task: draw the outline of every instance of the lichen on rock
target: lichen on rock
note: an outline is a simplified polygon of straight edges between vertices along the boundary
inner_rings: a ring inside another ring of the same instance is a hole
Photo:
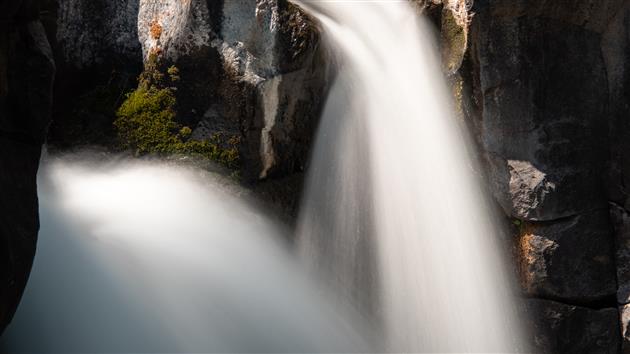
[[[205,0],[181,0],[177,1],[167,0],[139,0],[139,7],[137,17],[138,38],[142,47],[143,55],[146,61],[152,50],[158,48],[163,51],[165,58],[175,61],[178,57],[189,53],[197,48],[209,45],[212,32],[211,29],[209,11]]]

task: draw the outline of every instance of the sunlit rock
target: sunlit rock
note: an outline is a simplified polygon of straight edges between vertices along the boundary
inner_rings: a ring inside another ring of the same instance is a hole
[[[529,209],[534,209],[545,203],[546,197],[555,190],[556,186],[554,182],[549,180],[546,174],[538,169],[527,161],[522,161],[508,160],[507,163],[510,176],[509,185],[510,200],[512,201],[514,213],[518,216],[527,216]]]

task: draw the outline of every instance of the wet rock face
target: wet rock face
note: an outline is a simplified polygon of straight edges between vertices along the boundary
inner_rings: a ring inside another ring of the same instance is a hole
[[[479,64],[479,89],[482,95],[483,120],[481,127],[482,145],[488,156],[489,175],[496,198],[508,215],[527,220],[550,220],[577,214],[590,209],[605,207],[606,202],[601,171],[607,158],[606,144],[607,130],[601,119],[606,116],[608,98],[605,66],[600,53],[601,35],[576,25],[542,17],[516,16],[497,17],[492,12],[495,8],[478,12],[473,28],[476,33],[475,54]],[[504,140],[509,136],[509,144]]]
[[[623,211],[628,195],[626,191],[627,150],[629,138],[628,109],[630,81],[626,72],[628,58],[629,28],[628,3],[620,0],[594,2],[585,0],[571,1],[524,0],[512,1],[476,0],[469,36],[470,47],[462,74],[469,85],[472,99],[468,111],[480,149],[490,191],[507,216],[517,223],[515,239],[523,293],[528,297],[554,300],[532,300],[535,304],[533,326],[537,332],[536,349],[549,352],[618,352],[620,340],[618,303],[623,306],[627,303],[627,272],[624,267],[627,220]],[[621,209],[612,213],[615,229],[609,212],[611,200]]]
[[[614,297],[617,290],[615,275],[615,260],[613,256],[613,236],[609,228],[607,211],[587,213],[550,223],[527,223],[522,228],[519,242],[521,278],[521,283],[527,295],[555,299],[561,299],[570,303],[593,303]]]
[[[610,132],[609,136],[610,152],[608,191],[609,199],[626,210],[630,210],[630,205],[628,201],[630,181],[630,121],[628,117],[630,113],[630,71],[627,64],[630,53],[630,3],[626,3],[616,14],[603,34],[602,43],[602,53],[608,74],[610,114],[608,122]]]
[[[619,353],[621,344],[619,335],[618,312],[615,308],[595,309],[577,306],[546,300],[531,299],[525,301],[524,310],[524,318],[530,319],[529,327],[530,329],[529,338],[534,347],[533,352],[540,353]]]
[[[39,228],[36,180],[41,148],[49,122],[52,96],[52,86],[55,69],[51,50],[42,24],[39,19],[38,1],[11,1],[0,3],[0,172],[0,245],[0,334],[11,320],[18,304],[29,275],[36,247],[37,233]]]

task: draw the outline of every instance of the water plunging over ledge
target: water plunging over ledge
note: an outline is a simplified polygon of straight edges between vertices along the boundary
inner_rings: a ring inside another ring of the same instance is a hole
[[[79,155],[49,158],[42,166],[39,177],[41,228],[38,252],[31,277],[16,317],[2,339],[0,350],[11,352],[430,352],[508,352],[523,349],[520,327],[512,300],[511,284],[498,240],[498,231],[475,179],[467,153],[466,138],[457,127],[429,28],[405,1],[306,1],[300,3],[321,21],[330,44],[344,63],[328,100],[318,133],[297,228],[297,254],[326,283],[326,287],[309,277],[282,241],[287,229],[250,203],[245,192],[217,175],[167,163]]]
[[[460,131],[441,69],[433,34],[426,20],[419,17],[407,1],[304,1],[297,2],[319,20],[329,43],[343,61],[340,74],[329,96],[317,137],[298,229],[298,243],[301,257],[338,291],[340,298],[366,314],[386,338],[379,350],[399,352],[508,352],[523,348],[507,264],[503,259],[497,229],[473,173],[472,163],[467,153],[467,136]]]

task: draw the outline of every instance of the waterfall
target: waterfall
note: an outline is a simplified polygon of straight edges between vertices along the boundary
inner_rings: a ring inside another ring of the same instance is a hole
[[[367,350],[352,314],[325,298],[317,285],[303,275],[283,239],[288,231],[258,208],[242,189],[218,175],[172,163],[130,160],[87,154],[49,157],[40,170],[39,183],[41,227],[37,254],[30,280],[15,318],[0,342],[0,352],[14,353],[177,352],[346,352]]]
[[[525,351],[509,270],[494,219],[473,172],[476,168],[468,155],[468,140],[454,118],[451,99],[442,75],[430,26],[404,1],[304,1],[299,4],[316,16],[342,65],[328,99],[318,131],[297,226],[296,258],[287,242],[289,230],[257,206],[245,190],[217,174],[171,162],[134,160],[91,153],[48,157],[39,172],[41,229],[37,255],[24,297],[12,323],[0,342],[0,352],[437,352],[504,352]],[[300,268],[304,262],[316,277]]]
[[[341,59],[340,73],[329,95],[317,136],[298,225],[298,249],[302,259],[328,282],[343,302],[352,304],[385,339],[376,350],[399,352],[509,352],[524,349],[508,264],[504,260],[498,229],[473,172],[474,167],[468,155],[467,136],[460,131],[441,69],[430,25],[405,1],[306,1],[297,2],[321,22],[329,44]]]

